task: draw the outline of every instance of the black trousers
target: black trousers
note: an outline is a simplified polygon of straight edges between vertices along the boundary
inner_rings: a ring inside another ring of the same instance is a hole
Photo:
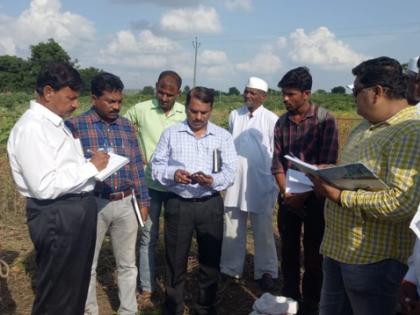
[[[32,315],[76,315],[83,314],[89,285],[91,268],[94,253],[96,238],[97,208],[93,194],[86,195],[67,195],[54,200],[39,200],[28,198],[27,203],[27,221],[31,238],[35,246],[37,267],[35,300],[32,311]]]
[[[320,298],[320,293],[322,285],[322,256],[319,251],[324,231],[324,216],[323,214],[324,200],[318,200],[313,192],[306,200],[304,207],[305,216],[303,218],[291,211],[279,200],[278,227],[281,238],[281,270],[283,278],[283,282],[282,295],[298,300],[303,300],[303,307],[309,310],[317,310]],[[300,289],[301,249],[301,243],[302,225],[303,227],[303,240],[304,272],[302,282],[302,293]]]
[[[175,315],[182,314],[184,310],[184,288],[187,272],[188,257],[194,230],[197,238],[199,261],[199,298],[195,306],[195,314],[216,314],[214,303],[216,298],[223,233],[223,201],[219,194],[203,201],[187,201],[171,193],[166,206],[164,215],[165,223],[164,233],[165,241],[165,250],[167,265],[166,298],[162,314],[169,315]]]

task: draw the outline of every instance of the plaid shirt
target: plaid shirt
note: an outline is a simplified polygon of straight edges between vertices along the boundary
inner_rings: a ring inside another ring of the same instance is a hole
[[[363,190],[351,191],[341,191],[341,206],[328,200],[325,207],[325,231],[321,250],[322,254],[344,263],[357,264],[364,264],[377,262],[386,259],[395,259],[405,263],[412,250],[414,235],[409,228],[410,221],[417,209],[420,199],[420,179],[419,175],[420,167],[420,117],[413,105],[402,110],[386,121],[372,126],[365,120],[352,131],[343,153],[343,163],[362,161],[388,185],[389,189],[373,192]]]
[[[109,124],[103,121],[93,108],[79,116],[67,120],[66,124],[73,134],[75,138],[80,138],[84,152],[86,158],[90,158],[93,152],[98,150],[99,148],[112,149],[114,153],[127,157],[131,161],[128,164],[102,182],[97,181],[95,187],[95,192],[102,193],[111,193],[123,191],[130,188],[135,188],[136,196],[142,207],[149,207],[149,197],[147,187],[145,183],[142,157],[140,152],[135,130],[131,123],[125,118],[120,117],[113,122]]]
[[[285,159],[284,155],[291,153],[305,162],[312,164],[336,164],[338,155],[338,130],[336,121],[334,117],[328,113],[324,121],[320,124],[317,117],[317,106],[312,103],[304,118],[304,119],[297,124],[291,120],[288,111],[277,121],[274,131],[274,151],[272,167],[271,171],[273,175],[281,173],[285,174],[288,168],[292,167],[292,163]],[[285,122],[283,126],[282,122]]]

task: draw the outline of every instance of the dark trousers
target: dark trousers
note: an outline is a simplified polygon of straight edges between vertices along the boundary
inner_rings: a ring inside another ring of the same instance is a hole
[[[96,237],[97,207],[92,193],[84,196],[69,195],[53,200],[39,200],[28,198],[27,203],[27,221],[31,238],[35,246],[37,267],[35,300],[32,311],[32,315],[74,315],[83,314],[89,285],[91,265],[94,253]]]
[[[322,283],[322,256],[319,252],[324,230],[324,218],[323,211],[324,201],[319,200],[312,192],[305,202],[304,209],[305,216],[301,217],[291,211],[279,199],[278,226],[281,238],[281,268],[283,279],[282,295],[298,300],[303,299],[303,307],[309,310],[317,310],[320,298],[320,294]],[[301,239],[302,225],[303,227],[303,240],[304,272],[302,282],[302,293],[300,290],[300,283]]]
[[[164,233],[165,239],[165,250],[167,266],[166,298],[163,311],[164,315],[175,315],[182,314],[184,310],[184,285],[186,279],[188,257],[194,230],[197,238],[199,261],[199,299],[195,307],[195,314],[216,314],[214,303],[216,298],[223,231],[223,201],[219,194],[204,201],[188,201],[171,194],[168,200],[164,213],[165,223]]]

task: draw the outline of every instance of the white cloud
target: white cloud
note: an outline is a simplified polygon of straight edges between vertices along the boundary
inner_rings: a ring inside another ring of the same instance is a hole
[[[209,50],[205,50],[200,54],[199,58],[200,64],[206,65],[223,64],[229,61],[228,60],[228,59],[225,53],[226,52],[221,51]]]
[[[116,64],[139,68],[144,67],[149,69],[153,69],[167,65],[168,60],[173,53],[180,51],[180,46],[175,42],[167,38],[154,35],[150,30],[145,30],[139,33],[137,36],[130,31],[125,30],[117,33],[105,49],[100,51],[100,62],[104,64]]]
[[[176,9],[168,11],[162,17],[160,21],[160,25],[163,30],[167,31],[190,34],[205,33],[217,33],[221,31],[221,26],[217,12],[214,8],[200,5],[199,7],[195,8]]]
[[[341,69],[350,67],[356,65],[367,57],[352,50],[350,46],[337,39],[334,34],[325,27],[320,27],[308,34],[305,33],[304,29],[299,28],[290,35],[291,46],[292,48],[288,55],[294,61],[298,63],[304,63],[312,65],[317,65],[329,69]]]
[[[28,9],[24,11],[17,18],[5,17],[0,18],[0,47],[9,47],[8,52],[17,53],[18,49],[25,51],[32,45],[48,39],[53,38],[62,45],[64,49],[74,49],[88,42],[94,41],[95,37],[95,30],[92,22],[79,15],[68,12],[61,12],[60,4],[60,0],[33,0]]]
[[[282,49],[286,47],[288,42],[286,37],[279,37],[276,42],[276,44],[277,48]]]
[[[226,0],[225,4],[228,9],[233,11],[236,10],[251,11],[252,7],[252,0]]]
[[[280,58],[272,52],[270,48],[265,48],[264,50],[259,52],[254,58],[246,62],[237,64],[236,67],[238,70],[247,72],[255,74],[270,74],[274,73],[280,69],[282,65]]]

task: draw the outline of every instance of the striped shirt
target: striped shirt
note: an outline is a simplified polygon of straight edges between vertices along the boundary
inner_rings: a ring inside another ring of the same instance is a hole
[[[274,131],[274,150],[273,161],[271,170],[273,175],[282,173],[285,174],[287,169],[291,167],[291,162],[284,158],[284,155],[291,153],[305,162],[312,164],[335,164],[338,156],[338,130],[336,121],[334,117],[328,113],[323,123],[318,121],[317,112],[317,106],[311,104],[310,108],[305,115],[304,119],[298,123],[292,121],[288,112],[278,119]]]
[[[206,134],[201,138],[197,138],[185,120],[165,130],[157,146],[151,162],[152,166],[152,179],[157,180],[169,190],[184,198],[197,198],[211,195],[217,191],[221,191],[232,185],[236,171],[237,157],[232,137],[228,131],[208,121]],[[200,171],[213,177],[213,183],[211,187],[204,187],[197,184],[192,184],[188,185],[175,183],[174,178],[174,174],[178,169],[187,170],[190,174]],[[221,152],[221,158],[222,164],[220,173],[212,173],[213,153],[218,148]]]
[[[388,185],[389,189],[376,192],[371,192],[363,190],[351,191],[341,191],[341,206],[328,200],[325,207],[325,232],[321,248],[321,253],[343,263],[360,264],[374,263],[386,259],[395,259],[405,263],[412,249],[414,239],[414,235],[409,228],[410,221],[417,209],[420,199],[420,117],[416,112],[416,107],[409,107],[402,110],[386,121],[378,124],[372,125],[365,120],[353,130],[349,137],[348,142],[343,152],[343,164],[352,162],[361,161],[373,171]]]
[[[137,199],[142,207],[149,207],[149,199],[148,190],[144,178],[143,162],[136,136],[136,132],[132,124],[126,118],[120,117],[110,124],[103,121],[93,108],[79,116],[67,120],[66,124],[73,134],[75,138],[80,138],[84,152],[86,158],[90,158],[93,152],[101,148],[111,150],[117,154],[127,157],[130,161],[129,163],[102,182],[97,181],[95,187],[95,192],[100,193],[111,193],[124,191],[130,188],[134,188]]]

